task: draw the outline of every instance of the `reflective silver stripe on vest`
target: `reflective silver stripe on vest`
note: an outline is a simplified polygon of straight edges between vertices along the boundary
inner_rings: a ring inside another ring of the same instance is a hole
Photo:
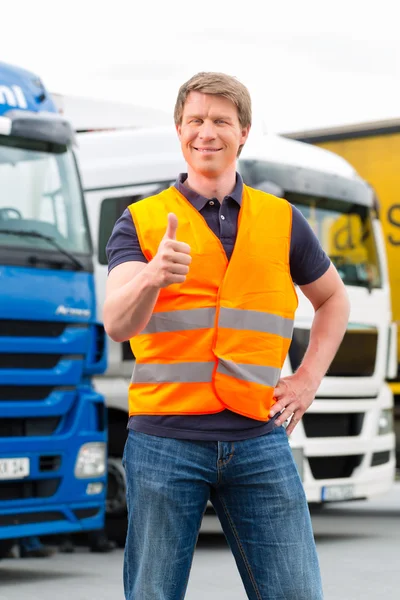
[[[259,311],[227,308],[221,307],[218,323],[219,327],[241,330],[248,330],[276,334],[282,337],[292,339],[294,320],[270,313]]]
[[[136,363],[133,372],[131,383],[198,383],[211,382],[213,371],[215,367],[215,361],[211,362],[176,363],[172,364]]]
[[[238,364],[225,359],[219,359],[217,371],[222,374],[230,376],[234,378],[271,387],[275,387],[278,382],[280,377],[281,369],[272,367],[247,364]]]
[[[186,330],[194,330],[214,327],[215,323],[215,318],[216,310],[213,306],[212,308],[204,308],[172,311],[153,313],[153,314],[144,330],[140,334],[149,334],[165,332],[172,332]]]

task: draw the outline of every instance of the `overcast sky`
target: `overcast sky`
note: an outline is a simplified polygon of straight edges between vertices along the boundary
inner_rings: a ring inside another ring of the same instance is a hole
[[[113,0],[106,2],[87,0],[34,0],[20,0],[1,8],[2,22],[0,41],[0,59],[36,71],[51,91],[99,98],[151,106],[172,113],[179,85],[200,70],[222,71],[238,77],[250,89],[256,119],[262,120],[270,131],[281,132],[380,119],[400,117],[400,64],[399,3],[394,0],[380,0],[372,3],[356,0],[184,0]]]

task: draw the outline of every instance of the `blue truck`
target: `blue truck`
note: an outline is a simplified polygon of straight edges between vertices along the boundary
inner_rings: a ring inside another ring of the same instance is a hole
[[[105,521],[107,420],[104,398],[93,388],[92,375],[104,372],[106,365],[105,338],[103,327],[97,322],[91,241],[79,175],[74,154],[74,131],[60,114],[39,77],[25,70],[0,62],[0,551],[5,552],[14,539],[27,536],[70,533],[101,529]]]

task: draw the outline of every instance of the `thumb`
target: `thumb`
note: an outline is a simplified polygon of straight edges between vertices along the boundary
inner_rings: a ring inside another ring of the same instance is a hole
[[[166,232],[164,237],[174,240],[176,240],[176,236],[178,225],[178,220],[175,214],[173,213],[169,213],[168,216],[168,222]]]
[[[280,379],[277,384],[274,390],[273,397],[273,398],[278,399],[280,398],[284,395],[287,388],[287,384],[286,386],[284,379]]]

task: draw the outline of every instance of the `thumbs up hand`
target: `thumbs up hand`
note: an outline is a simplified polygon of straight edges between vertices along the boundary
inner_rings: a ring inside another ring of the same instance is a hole
[[[153,279],[155,285],[160,288],[166,287],[172,284],[184,282],[189,271],[189,266],[192,260],[190,254],[191,250],[189,245],[176,239],[178,226],[178,219],[174,213],[169,213],[166,231],[160,243],[157,253],[148,265],[148,269]]]

